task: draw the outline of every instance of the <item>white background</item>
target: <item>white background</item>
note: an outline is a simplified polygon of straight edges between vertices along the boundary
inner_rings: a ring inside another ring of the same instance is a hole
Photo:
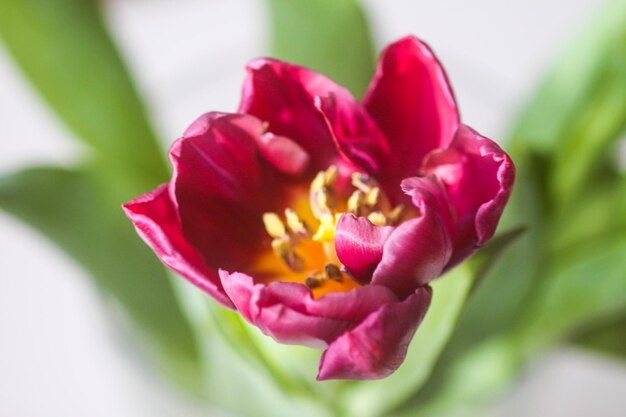
[[[200,409],[186,403],[159,384],[126,353],[123,340],[112,325],[86,275],[48,241],[0,211],[0,417],[24,417],[43,416],[138,417],[200,415]],[[529,0],[516,2],[499,0],[448,1],[366,0],[379,46],[411,32],[428,41],[446,66],[465,121],[487,136],[497,139],[504,135],[518,107],[534,87],[551,58],[602,1],[595,0]],[[173,141],[196,116],[208,110],[233,111],[237,106],[245,61],[263,53],[265,30],[262,2],[250,0],[225,1],[209,0],[116,0],[108,2],[110,24],[148,101],[160,135]],[[563,350],[550,354],[532,367],[509,397],[491,409],[492,415],[533,417],[626,416],[626,366],[579,352]],[[55,163],[67,165],[80,157],[81,149],[30,88],[5,53],[0,48],[0,141],[0,172],[7,172],[34,163]]]

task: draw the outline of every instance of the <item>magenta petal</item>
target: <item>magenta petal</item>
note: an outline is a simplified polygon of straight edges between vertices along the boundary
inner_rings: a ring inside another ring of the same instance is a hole
[[[317,379],[321,380],[336,379],[344,379],[363,380],[383,378],[393,373],[403,362],[410,342],[417,328],[423,319],[429,307],[431,298],[431,291],[429,287],[421,287],[403,301],[385,305],[370,315],[359,325],[336,339],[323,354]]]
[[[382,258],[374,272],[371,284],[385,285],[392,289],[401,297],[411,294],[415,288],[426,284],[441,274],[452,253],[452,244],[450,236],[450,229],[451,223],[449,211],[445,199],[445,192],[433,178],[423,178],[413,177],[403,181],[402,187],[406,194],[410,196],[414,205],[419,211],[418,217],[407,220],[394,229],[384,245]]]
[[[308,69],[273,59],[264,58],[251,61],[247,67],[248,75],[244,83],[242,99],[239,112],[253,115],[269,124],[269,131],[275,134],[288,137],[301,145],[312,158],[312,168],[316,170],[326,169],[338,155],[326,124],[314,105],[314,97],[327,95],[330,91],[340,95],[349,95],[349,92],[329,79]]]
[[[446,188],[450,203],[454,210],[456,219],[453,235],[454,251],[449,267],[454,266],[470,255],[493,235],[512,189],[515,175],[515,168],[509,156],[494,142],[480,135],[468,126],[460,125],[453,142],[448,149],[434,151],[426,157],[422,170],[424,174],[437,176]]]
[[[310,155],[296,142],[286,137],[276,135],[268,132],[258,137],[258,144],[261,155],[273,166],[282,173],[292,176],[299,176],[305,173],[310,163]]]
[[[250,115],[207,113],[194,122],[187,130],[182,138],[173,145],[170,151],[170,158],[174,167],[174,174],[169,188],[173,203],[177,205],[180,222],[185,237],[204,257],[207,264],[214,268],[223,267],[236,268],[250,260],[266,238],[260,215],[265,211],[273,211],[281,206],[281,181],[277,172],[260,158],[257,142],[263,128],[262,122]]]
[[[397,297],[385,287],[377,286],[369,286],[356,289],[349,292],[327,294],[319,299],[314,299],[309,289],[302,284],[285,282],[274,282],[268,285],[259,283],[255,284],[251,276],[237,272],[231,273],[220,271],[220,277],[226,292],[244,318],[265,333],[281,343],[305,345],[315,347],[325,347],[341,334],[353,327],[375,310],[386,304],[398,301]]]
[[[128,217],[133,223],[138,233],[155,252],[163,263],[198,287],[205,291],[222,304],[228,307],[234,306],[224,292],[216,271],[209,268],[204,264],[202,257],[185,239],[174,207],[167,192],[167,185],[161,185],[156,189],[124,205],[123,209]]]
[[[454,97],[443,69],[429,47],[416,38],[408,36],[388,46],[381,55],[375,75],[363,102],[368,111],[388,139],[393,153],[396,170],[393,177],[399,179],[416,174],[423,157],[431,150],[440,147],[446,147],[451,141],[459,123],[459,117]]]
[[[363,106],[348,95],[339,95],[330,93],[326,96],[316,98],[316,106],[322,114],[329,128],[338,149],[341,154],[369,174],[381,180],[386,169],[390,162],[390,149],[386,139],[376,124],[371,118]]]
[[[367,284],[371,280],[374,270],[382,258],[384,244],[394,229],[392,226],[377,226],[373,224],[365,217],[357,217],[352,214],[344,214],[338,221],[335,232],[335,243],[337,255],[342,264],[346,267],[355,280],[362,284]]]

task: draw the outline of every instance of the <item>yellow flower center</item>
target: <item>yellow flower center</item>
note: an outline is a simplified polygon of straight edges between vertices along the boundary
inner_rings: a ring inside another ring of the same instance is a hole
[[[397,224],[403,215],[403,206],[392,208],[389,200],[381,190],[375,180],[357,172],[352,175],[351,184],[354,190],[347,198],[341,198],[336,187],[338,176],[337,167],[333,165],[326,170],[318,173],[310,185],[308,195],[302,193],[295,200],[294,208],[285,208],[283,217],[276,213],[270,212],[264,213],[263,220],[267,233],[272,237],[271,248],[264,252],[255,263],[253,273],[265,282],[278,281],[299,282],[309,286],[316,298],[328,292],[348,291],[359,286],[338,259],[335,249],[335,228],[341,215],[346,212],[365,217],[374,224],[380,226]]]

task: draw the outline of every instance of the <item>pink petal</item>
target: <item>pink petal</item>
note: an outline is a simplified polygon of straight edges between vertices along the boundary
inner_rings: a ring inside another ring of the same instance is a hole
[[[213,268],[224,267],[238,268],[250,261],[261,246],[268,242],[261,219],[263,211],[273,211],[281,207],[283,184],[278,172],[260,158],[257,142],[263,128],[262,122],[252,116],[236,114],[207,113],[192,124],[183,137],[174,144],[170,151],[170,158],[174,167],[174,172],[170,187],[170,194],[177,207],[184,236],[203,256],[207,264]]]
[[[138,233],[153,250],[164,264],[209,294],[218,301],[231,309],[233,305],[224,292],[223,288],[216,271],[207,267],[204,263],[201,255],[185,239],[174,207],[167,192],[167,185],[162,185],[153,191],[137,198],[123,206],[125,213],[135,226]]]
[[[385,285],[392,289],[401,297],[405,296],[414,292],[415,288],[426,284],[440,275],[447,263],[452,253],[452,244],[450,236],[450,229],[451,223],[449,210],[445,198],[445,193],[435,179],[413,177],[403,181],[402,189],[412,198],[412,202],[419,211],[418,217],[407,220],[395,228],[383,246],[383,257],[373,273],[372,284]]]
[[[380,261],[383,255],[383,248],[386,241],[394,229],[391,225],[382,227],[374,225],[366,217],[357,217],[352,214],[344,214],[338,221],[335,232],[335,243],[337,255],[342,264],[346,267],[352,276],[361,284],[367,284],[371,280],[374,270]]]
[[[448,268],[453,266],[469,256],[493,235],[512,189],[515,175],[515,168],[509,156],[494,142],[484,137],[465,125],[461,125],[458,130],[452,143],[448,149],[434,151],[426,157],[422,170],[424,174],[437,176],[445,186],[456,217],[453,235],[454,245],[454,252]]]
[[[350,95],[338,95],[331,92],[328,95],[316,98],[316,106],[324,117],[338,149],[343,156],[369,174],[380,180],[382,179],[390,163],[390,149],[386,139],[376,124],[371,118],[363,106],[355,101]]]
[[[253,278],[243,273],[231,273],[221,270],[220,277],[226,292],[238,310],[245,319],[279,342],[289,344],[297,344],[315,347],[325,347],[341,334],[359,323],[372,312],[384,305],[398,301],[397,297],[385,287],[377,286],[366,286],[347,292],[329,293],[317,299],[313,298],[309,289],[303,284],[287,282],[274,282],[268,285],[254,282]]]
[[[364,98],[363,103],[388,140],[391,147],[395,163],[394,178],[400,179],[417,174],[423,157],[433,149],[447,146],[451,141],[459,123],[459,117],[454,97],[443,69],[429,47],[416,38],[408,36],[388,46],[381,55],[374,78]]]
[[[317,380],[340,379],[364,380],[384,378],[394,372],[403,362],[410,342],[417,328],[427,312],[431,298],[431,291],[429,287],[421,287],[403,301],[385,305],[370,315],[359,325],[332,342],[321,358]]]
[[[251,61],[247,67],[248,75],[244,83],[240,112],[253,115],[269,124],[268,130],[277,135],[285,136],[297,142],[312,158],[312,169],[317,170],[325,169],[338,157],[332,138],[322,117],[315,107],[313,98],[326,95],[330,92],[340,95],[350,95],[348,91],[331,80],[306,68],[267,58]]]
[[[278,136],[268,132],[258,137],[257,143],[261,154],[269,163],[282,173],[292,176],[300,176],[305,173],[309,166],[310,162],[310,155],[296,142],[284,136]]]

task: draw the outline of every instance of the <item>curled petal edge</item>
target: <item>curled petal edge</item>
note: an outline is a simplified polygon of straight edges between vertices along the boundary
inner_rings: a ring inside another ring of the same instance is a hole
[[[163,184],[154,190],[135,199],[128,203],[123,205],[124,212],[134,225],[138,233],[142,238],[154,251],[165,265],[210,295],[223,305],[229,308],[235,307],[223,290],[217,272],[207,267],[204,263],[201,255],[184,239],[179,221],[173,204],[168,193],[167,184]]]
[[[280,343],[304,345],[317,348],[324,348],[343,333],[357,325],[370,314],[382,306],[399,301],[394,293],[382,286],[365,286],[346,292],[329,293],[316,299],[305,285],[291,282],[255,283],[252,277],[243,273],[220,270],[220,277],[226,292],[244,319],[256,326],[265,334],[270,336]]]
[[[371,314],[361,323],[353,329],[345,333],[332,342],[321,358],[317,380],[343,379],[366,380],[385,378],[397,370],[404,360],[410,343],[416,330],[423,319],[429,307],[432,294],[430,287],[420,287],[410,296],[401,302],[387,304]]]

